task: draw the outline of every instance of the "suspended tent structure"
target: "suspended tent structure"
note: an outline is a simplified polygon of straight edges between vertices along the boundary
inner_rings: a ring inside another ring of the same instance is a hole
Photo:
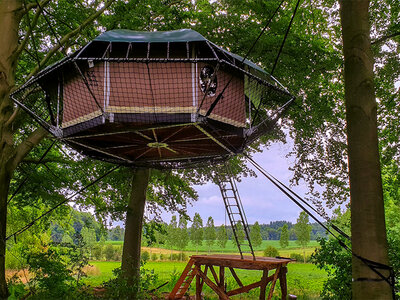
[[[160,168],[183,168],[220,163],[241,152],[261,136],[271,131],[294,98],[277,80],[257,65],[212,43],[194,30],[185,29],[168,32],[139,32],[127,30],[114,30],[103,33],[78,51],[42,71],[11,95],[15,102],[58,139],[84,155],[117,164],[135,167]],[[200,295],[202,288],[200,277],[223,299],[260,287],[260,299],[265,298],[266,286],[271,281],[270,300],[277,278],[281,281],[282,297],[286,298],[286,266],[290,259],[262,259],[257,261],[250,241],[248,224],[234,179],[227,168],[227,176],[215,176],[214,180],[219,186],[241,259],[233,257],[192,257],[168,298],[179,299],[187,290],[192,280],[196,277],[196,295]],[[233,268],[263,270],[262,280],[243,287]],[[224,267],[228,267],[241,288],[227,292],[224,286]],[[209,266],[219,287],[207,281],[207,270]],[[244,230],[246,243],[238,241],[238,230]],[[217,281],[213,265],[220,267],[220,276]],[[275,274],[268,277],[268,270],[275,270]],[[244,257],[244,253],[252,254],[252,258]],[[29,223],[17,233],[30,227]],[[202,270],[202,261],[207,266]]]
[[[103,33],[78,51],[42,71],[12,94],[14,101],[28,112],[53,135],[84,155],[114,163],[139,167],[164,168],[184,168],[201,164],[221,162],[242,151],[259,137],[271,130],[293,97],[280,83],[257,65],[212,43],[194,30],[185,29],[167,32],[139,32],[127,30],[114,30]]]

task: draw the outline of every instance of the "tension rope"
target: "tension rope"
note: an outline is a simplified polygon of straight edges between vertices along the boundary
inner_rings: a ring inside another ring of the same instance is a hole
[[[259,40],[271,23],[273,19],[279,10],[282,6],[285,0],[282,0],[271,16],[268,20],[263,28],[249,49],[244,57],[242,58],[241,63],[245,63],[244,62],[250,54],[253,49]],[[215,107],[222,98],[224,93],[230,84],[234,77],[232,73],[230,78],[222,90],[210,106],[208,110],[205,115],[205,117],[208,117],[214,109]],[[278,60],[281,53],[291,26],[298,7],[301,0],[298,0],[290,22],[288,27],[284,38],[281,44],[280,49],[275,60],[273,71],[275,68]],[[205,94],[198,110],[199,111],[202,105],[207,94],[209,88],[213,79],[211,78],[206,90]],[[256,116],[261,104],[261,100],[256,111]],[[271,72],[270,77],[273,78]]]
[[[30,222],[5,238],[6,241],[10,239],[12,237],[16,238],[16,236],[22,233],[28,229],[45,216],[49,214],[62,205],[70,201],[76,196],[82,193],[90,187],[100,181],[107,176],[116,170],[121,166],[117,165],[99,177],[77,191],[73,194],[57,204],[47,211],[42,214],[38,217],[34,219]]]
[[[370,260],[357,254],[335,234],[322,222],[317,218],[313,214],[310,210],[305,207],[306,206],[326,220],[333,229],[341,236],[350,241],[351,241],[351,238],[339,228],[330,222],[330,221],[296,193],[295,192],[264,169],[248,155],[245,155],[249,162],[263,175],[281,191],[292,201],[297,205],[321,226],[338,241],[339,245],[352,255],[362,262],[376,274],[380,277],[380,279],[362,278],[353,279],[353,281],[385,281],[391,286],[393,299],[395,299],[395,277],[393,268],[385,264]],[[378,270],[385,270],[389,272],[389,276],[386,276]]]

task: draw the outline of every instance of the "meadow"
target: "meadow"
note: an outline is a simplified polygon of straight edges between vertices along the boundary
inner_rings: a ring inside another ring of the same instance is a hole
[[[289,293],[295,295],[300,299],[319,299],[319,295],[326,277],[326,273],[310,263],[293,262],[288,265],[288,272],[287,277]],[[172,291],[171,290],[186,265],[186,261],[181,261],[159,260],[161,253],[165,259],[172,253],[178,254],[181,251],[159,248],[143,247],[142,252],[146,251],[151,255],[156,254],[158,258],[156,261],[150,260],[145,264],[144,268],[158,275],[157,286],[169,282],[159,289],[159,293]],[[92,286],[100,286],[103,282],[108,280],[113,277],[112,269],[120,267],[120,261],[90,261],[92,267],[88,269],[88,276],[85,280],[85,283]],[[208,252],[208,246],[204,245],[199,247],[189,244],[184,253],[187,258],[191,255],[197,254],[219,253],[237,253],[237,248],[229,241],[226,248],[222,249],[215,245],[210,248],[210,252]],[[264,249],[268,246],[272,246],[278,249],[280,256],[289,257],[292,253],[302,254],[303,250],[292,240],[286,249],[281,249],[278,241],[263,241],[263,244],[255,249],[257,256],[262,256]],[[244,284],[254,282],[259,280],[261,276],[261,271],[243,270],[237,270],[238,275]],[[240,296],[234,297],[231,299],[254,299],[258,298],[258,288],[253,291],[251,291],[245,296]],[[306,255],[309,256],[319,244],[315,241],[311,241],[306,249]],[[211,290],[208,287],[203,290],[207,299],[218,299]],[[228,271],[226,274],[228,288],[236,286],[233,278]],[[108,241],[107,243],[117,246],[122,246],[122,242],[112,242]],[[277,298],[280,292],[278,284],[275,290],[275,295]],[[193,294],[195,285],[193,281],[190,292]]]

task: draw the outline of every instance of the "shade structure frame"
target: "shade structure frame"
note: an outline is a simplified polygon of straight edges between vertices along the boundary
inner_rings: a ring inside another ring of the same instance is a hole
[[[208,41],[195,36],[195,40],[183,42],[154,42],[126,43],[94,40],[77,52],[45,69],[12,94],[12,99],[53,135],[84,154],[99,159],[119,164],[157,168],[178,168],[195,166],[214,161],[222,162],[232,156],[242,152],[260,136],[273,128],[293,97],[276,79],[264,72],[256,65],[233,54]],[[252,116],[257,107],[262,109],[258,122],[253,125]],[[132,136],[117,133],[125,130],[131,130]],[[139,138],[136,132],[140,132],[149,139]],[[31,91],[38,91],[36,96],[30,95]],[[98,137],[104,132],[104,138]],[[107,144],[114,145],[107,148]]]

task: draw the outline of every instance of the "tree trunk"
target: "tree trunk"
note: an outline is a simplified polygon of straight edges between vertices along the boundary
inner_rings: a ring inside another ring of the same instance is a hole
[[[5,261],[6,243],[5,241],[6,237],[7,211],[7,205],[8,193],[10,181],[10,174],[5,169],[1,169],[0,172],[0,299],[7,299],[9,294],[8,292],[7,285],[5,277]]]
[[[144,210],[149,179],[149,169],[136,169],[133,174],[132,183],[132,188],[126,216],[125,231],[122,260],[122,273],[131,285],[139,283],[140,271],[140,264],[141,242]]]
[[[377,107],[375,99],[373,71],[374,61],[370,41],[370,29],[368,19],[369,0],[341,0],[341,18],[343,42],[345,95],[348,145],[351,209],[351,227],[353,251],[364,258],[387,265],[388,261],[384,208],[377,133]],[[391,299],[391,290],[389,284],[384,281],[361,261],[353,256],[352,267],[352,275],[353,279],[352,288],[353,299]],[[389,272],[382,270],[378,270],[387,276]]]
[[[13,170],[12,161],[14,152],[13,143],[13,138],[11,130],[11,125],[8,121],[13,111],[13,105],[9,97],[9,93],[14,85],[15,69],[16,65],[15,56],[18,46],[18,28],[21,17],[21,2],[14,0],[0,0],[0,94],[0,299],[7,299],[8,295],[8,291],[5,276],[5,261],[7,212],[7,203],[10,180]]]

